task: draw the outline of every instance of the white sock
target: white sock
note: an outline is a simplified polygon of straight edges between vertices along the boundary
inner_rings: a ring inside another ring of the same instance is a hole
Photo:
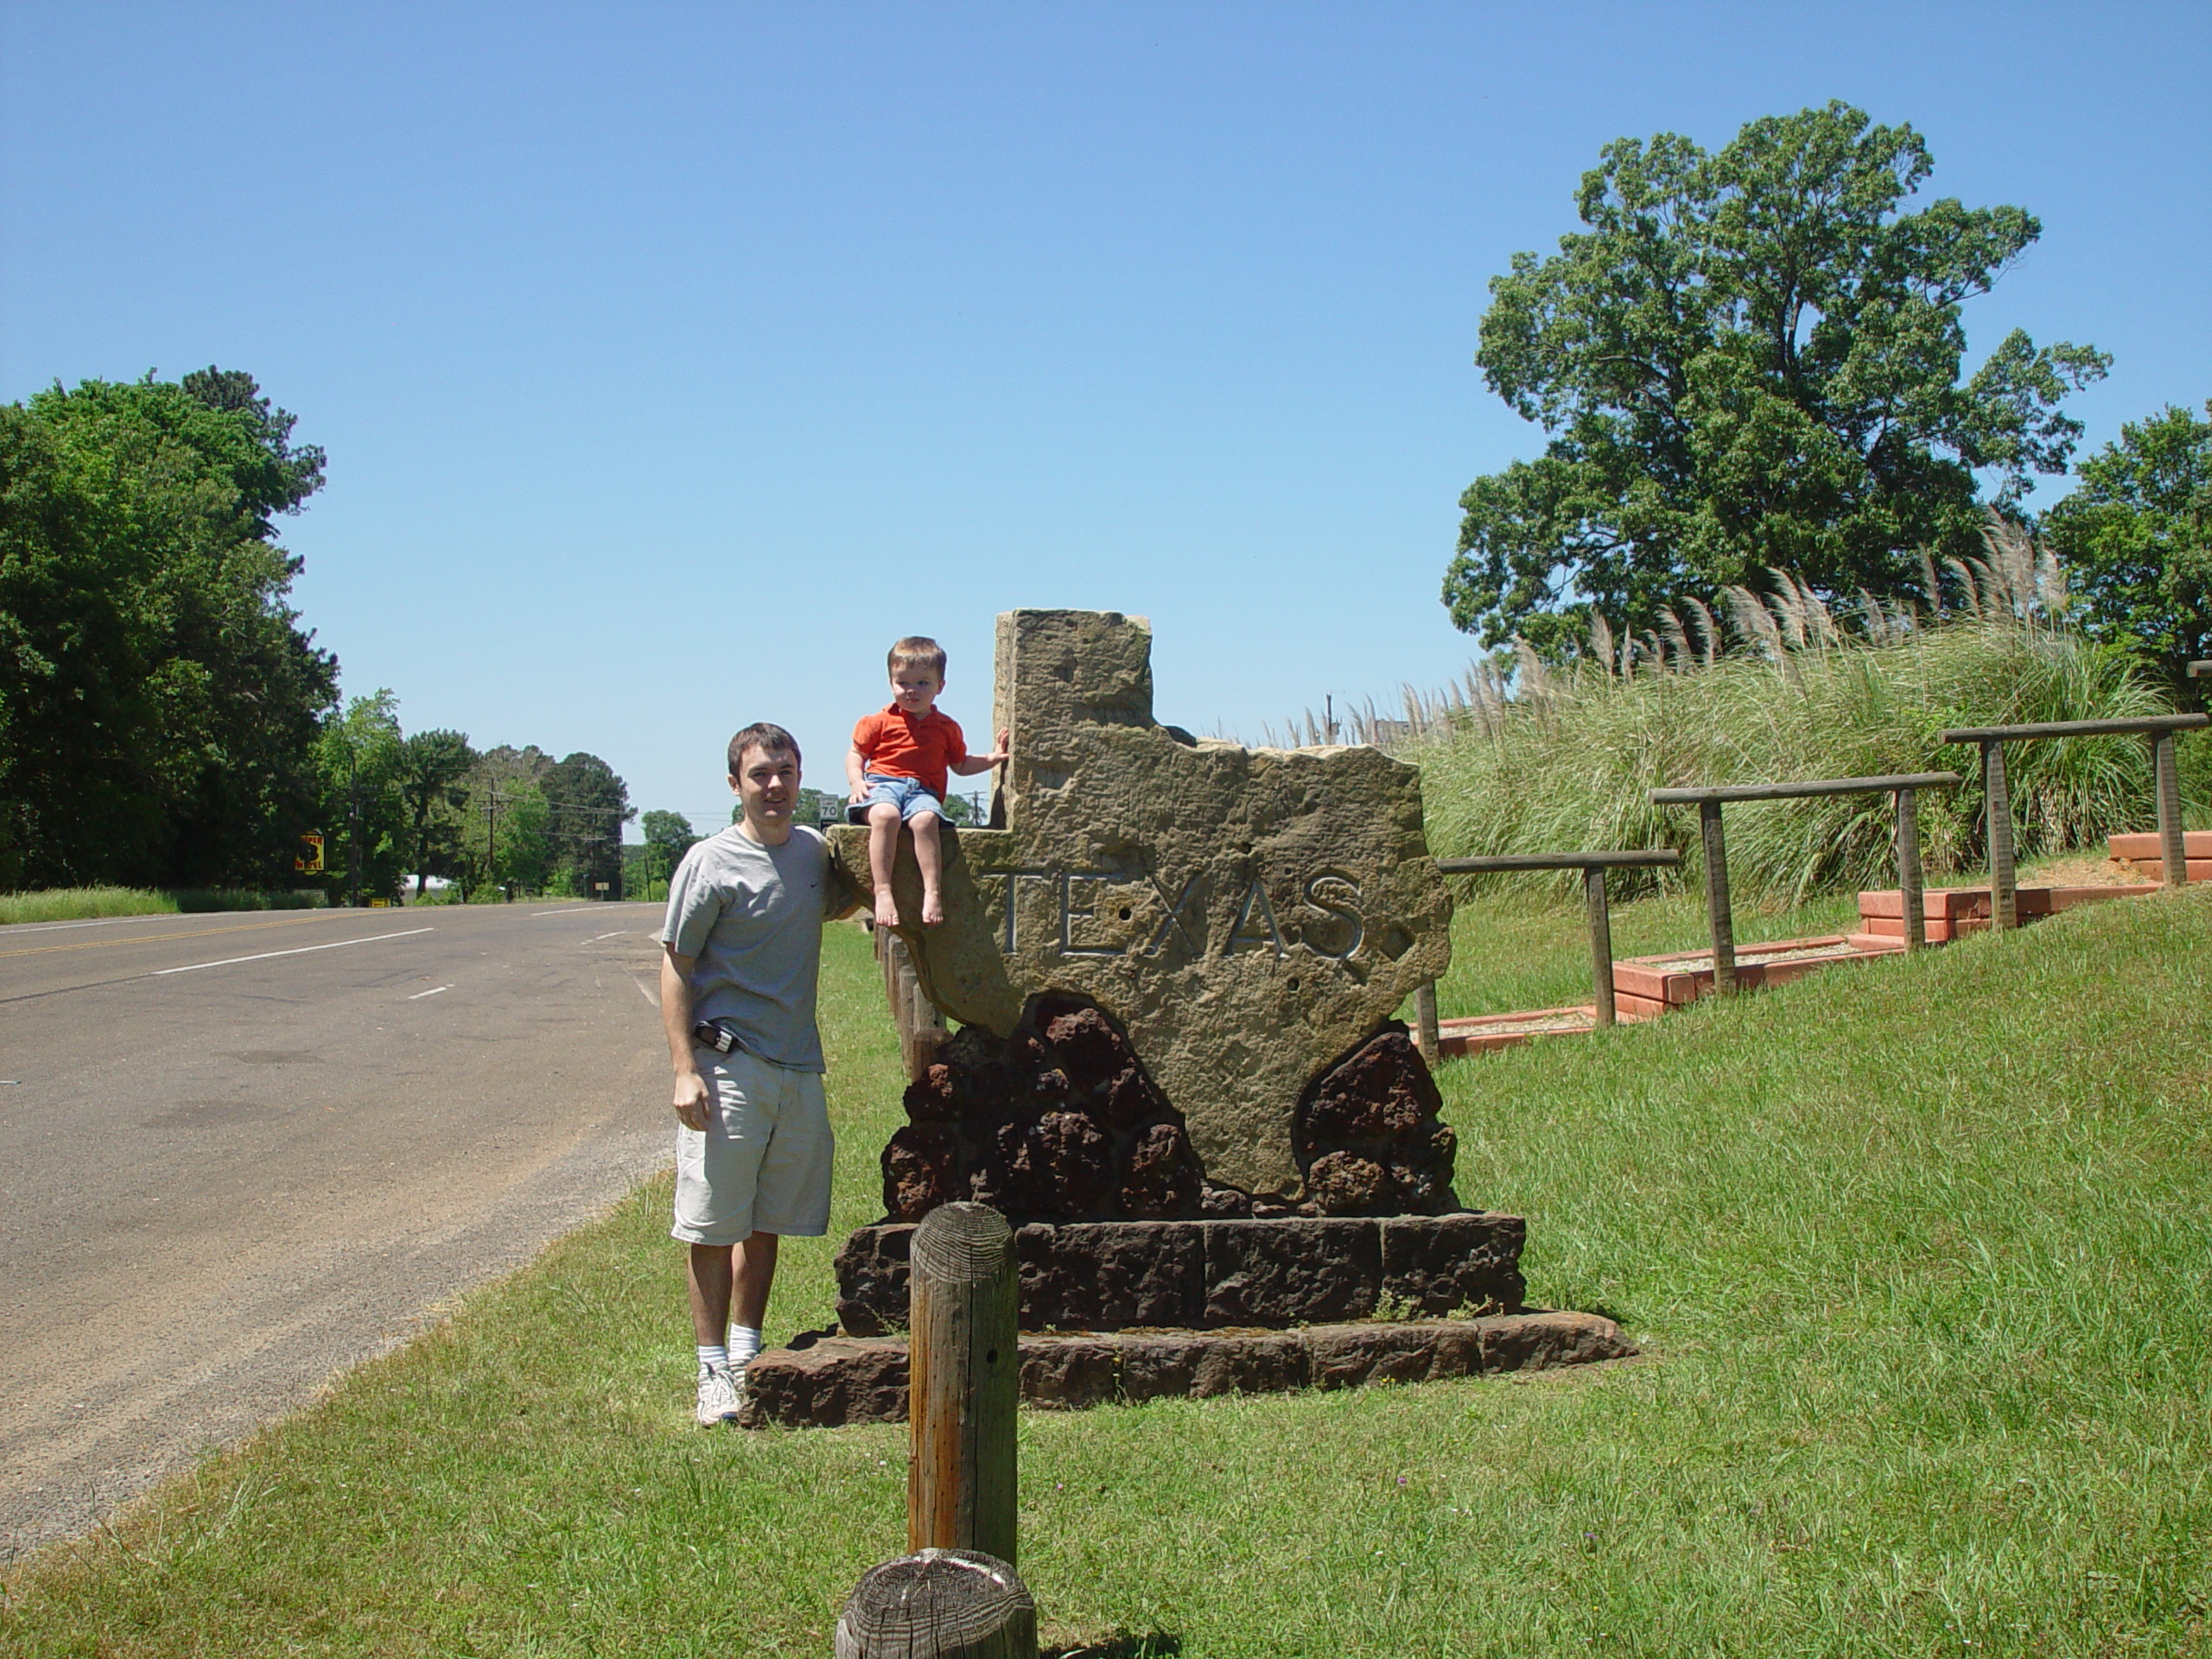
[[[728,1370],[730,1367],[730,1356],[726,1346],[716,1344],[698,1344],[696,1349],[700,1370],[702,1375],[709,1370]]]
[[[759,1328],[732,1325],[728,1330],[728,1349],[730,1363],[734,1371],[742,1373],[761,1350],[763,1335]]]

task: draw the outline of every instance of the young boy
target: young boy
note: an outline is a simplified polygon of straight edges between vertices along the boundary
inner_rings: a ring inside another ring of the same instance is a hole
[[[932,639],[908,636],[892,646],[887,663],[893,700],[884,709],[858,721],[846,762],[854,817],[868,823],[874,919],[879,926],[894,926],[898,918],[891,881],[900,823],[911,824],[923,887],[922,925],[937,926],[944,921],[940,890],[942,860],[939,833],[949,772],[967,777],[988,772],[1007,760],[1008,732],[999,731],[994,753],[969,756],[959,725],[933,706],[944,685],[945,653]]]

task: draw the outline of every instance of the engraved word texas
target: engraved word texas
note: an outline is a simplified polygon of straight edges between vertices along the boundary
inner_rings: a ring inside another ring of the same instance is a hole
[[[1034,925],[1039,897],[1057,919],[1057,947],[1063,956],[1113,957],[1131,956],[1165,964],[1259,950],[1281,960],[1289,949],[1302,949],[1329,960],[1344,961],[1357,951],[1369,933],[1357,882],[1339,870],[1310,874],[1299,889],[1297,907],[1280,922],[1264,883],[1255,879],[1246,884],[1233,909],[1210,907],[1208,875],[1201,869],[1175,883],[1154,873],[1019,868],[973,870],[1002,954],[1011,956],[1029,939],[1017,918],[1026,907]]]

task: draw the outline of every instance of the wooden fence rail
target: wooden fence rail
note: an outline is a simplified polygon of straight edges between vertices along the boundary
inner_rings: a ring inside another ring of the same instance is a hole
[[[1508,871],[1550,871],[1578,869],[1583,873],[1595,989],[1595,1023],[1601,1027],[1616,1024],[1610,920],[1605,885],[1607,871],[1617,868],[1672,867],[1680,864],[1680,854],[1669,849],[1627,851],[1591,851],[1565,854],[1513,855],[1439,860],[1438,868],[1446,874],[1471,874]],[[1433,1058],[1440,1056],[1440,1033],[1434,1014],[1434,987],[1424,985],[1417,1002],[1424,1055]]]
[[[2212,725],[2212,715],[2187,714],[2115,720],[2059,721],[1994,727],[1946,729],[1940,734],[1941,741],[1977,744],[1981,753],[1992,891],[1992,926],[2003,931],[2018,927],[2015,867],[2012,815],[2003,747],[2007,742],[2080,736],[2144,734],[2152,739],[2157,815],[2165,884],[2171,888],[2186,883],[2187,874],[2175,749],[2176,733]]]
[[[1921,789],[1955,787],[1963,780],[1956,772],[1945,772],[1813,780],[1792,783],[1694,786],[1656,789],[1649,793],[1654,804],[1696,804],[1700,810],[1709,930],[1712,937],[1716,991],[1732,996],[1738,989],[1721,810],[1725,802],[1768,801],[1865,793],[1893,793],[1897,803],[1896,855],[1904,917],[1907,950],[1925,947],[1923,876],[1917,825],[1916,795]]]

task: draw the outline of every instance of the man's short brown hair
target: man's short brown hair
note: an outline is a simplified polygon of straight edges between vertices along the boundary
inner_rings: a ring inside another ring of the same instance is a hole
[[[730,740],[728,750],[728,770],[733,778],[741,774],[745,752],[757,747],[768,754],[788,752],[795,763],[803,764],[799,746],[791,734],[780,726],[766,722],[756,722],[738,732]]]
[[[925,667],[939,681],[944,679],[947,654],[934,639],[921,636],[911,636],[897,640],[887,654],[887,671],[894,675],[903,667]]]

